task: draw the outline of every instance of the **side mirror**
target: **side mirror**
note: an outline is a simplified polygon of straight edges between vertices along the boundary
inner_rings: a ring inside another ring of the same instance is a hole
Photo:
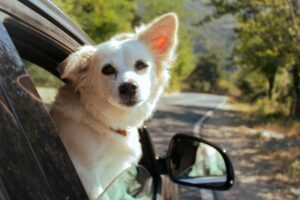
[[[234,180],[234,171],[230,160],[225,151],[216,145],[201,138],[196,137],[184,134],[176,134],[172,139],[169,148],[166,161],[168,173],[171,179],[175,182],[180,184],[198,187],[207,189],[220,190],[226,190],[232,187]]]

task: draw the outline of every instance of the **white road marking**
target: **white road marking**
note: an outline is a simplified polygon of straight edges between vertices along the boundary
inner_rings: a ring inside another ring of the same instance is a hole
[[[223,98],[225,99],[214,108],[214,109],[207,112],[196,122],[194,126],[193,131],[194,136],[199,136],[202,124],[210,117],[213,115],[214,111],[219,109],[223,107],[224,106],[226,102],[226,98]]]
[[[207,119],[213,115],[214,111],[215,111],[221,108],[225,105],[226,101],[226,98],[224,98],[224,100],[220,103],[212,110],[206,112],[195,124],[193,128],[193,135],[195,136],[199,136],[200,134],[201,129],[202,125]],[[215,200],[213,192],[211,190],[201,189],[199,190],[200,194],[202,200]]]

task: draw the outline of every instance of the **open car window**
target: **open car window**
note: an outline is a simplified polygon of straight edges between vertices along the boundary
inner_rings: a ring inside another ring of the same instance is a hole
[[[15,19],[11,18],[7,18],[4,22],[5,27],[12,39],[21,57],[25,59],[42,67],[54,75],[59,76],[56,70],[56,66],[66,57],[72,51],[58,41],[55,40],[48,35],[44,33],[40,32],[34,28],[20,22]]]
[[[63,82],[59,79],[59,75],[56,69],[58,64],[67,57],[68,54],[72,51],[74,44],[69,42],[71,39],[66,36],[61,30],[57,29],[57,34],[61,38],[54,38],[46,32],[43,32],[37,29],[16,19],[16,18],[9,17],[4,19],[3,23],[12,40],[20,55],[25,62],[26,72],[31,76],[39,94],[48,109],[53,102],[58,88],[63,85]],[[63,33],[59,33],[60,30]],[[39,27],[40,29],[44,28]]]
[[[51,108],[54,102],[59,88],[64,85],[63,81],[40,66],[37,65],[29,61],[25,60],[23,60],[25,67],[26,72],[28,73],[32,80],[36,88],[38,93],[42,100],[48,111],[50,111]]]

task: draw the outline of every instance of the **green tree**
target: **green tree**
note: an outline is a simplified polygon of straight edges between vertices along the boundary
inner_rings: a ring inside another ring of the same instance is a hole
[[[187,79],[189,83],[192,90],[200,92],[215,92],[219,90],[220,90],[218,83],[219,83],[219,79],[221,78],[221,72],[217,56],[214,54],[203,54],[198,57],[198,59],[196,67]]]
[[[280,68],[285,68],[290,71],[290,77],[293,81],[287,90],[291,91],[289,98],[293,98],[290,111],[291,116],[300,116],[300,80],[299,73],[300,63],[299,54],[300,34],[299,36],[300,26],[299,1],[295,0],[264,0],[242,1],[220,0],[211,0],[210,4],[216,6],[216,12],[212,15],[203,21],[207,21],[212,18],[221,16],[227,13],[231,13],[235,14],[239,22],[236,28],[237,38],[239,42],[235,49],[235,59],[238,66],[249,73],[258,73],[264,76],[268,84],[267,94],[271,100],[276,75]],[[253,82],[258,81],[255,78]]]
[[[278,69],[283,63],[283,59],[280,50],[278,46],[278,41],[276,41],[280,39],[276,32],[272,32],[272,27],[270,26],[276,27],[276,25],[270,24],[273,22],[268,22],[272,16],[267,16],[270,14],[257,16],[255,19],[248,20],[246,24],[241,24],[237,33],[238,39],[239,37],[239,42],[235,49],[236,56],[235,59],[239,65],[247,65],[247,72],[253,71],[257,71],[265,77],[268,82],[268,86],[267,93],[270,100],[272,99],[272,93],[274,86],[275,76]],[[266,22],[270,23],[268,29],[265,29],[265,24]]]
[[[75,22],[79,24],[82,29],[87,32],[90,37],[97,43],[102,42],[110,38],[115,34],[121,32],[125,32],[132,31],[132,27],[131,23],[134,18],[134,14],[137,6],[135,0],[75,0],[54,0],[55,3],[70,16]]]

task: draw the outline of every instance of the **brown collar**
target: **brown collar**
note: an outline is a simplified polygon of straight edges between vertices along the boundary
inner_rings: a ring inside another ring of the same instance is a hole
[[[124,136],[125,138],[128,134],[126,130],[122,129],[115,129],[111,128],[111,130],[118,134]]]

